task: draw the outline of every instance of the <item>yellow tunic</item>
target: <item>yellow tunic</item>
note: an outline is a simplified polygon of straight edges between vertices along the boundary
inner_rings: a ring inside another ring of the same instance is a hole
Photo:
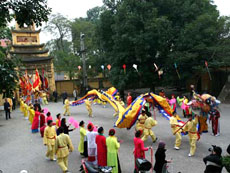
[[[172,132],[175,136],[176,138],[175,143],[175,147],[180,147],[181,143],[181,131],[179,130],[175,135],[174,133],[180,128],[176,117],[172,116],[170,119],[170,123],[172,131]]]
[[[24,105],[24,117],[28,117],[28,106],[25,102]]]
[[[34,116],[35,116],[35,112],[34,109],[30,107],[29,110],[29,120],[31,124],[32,124]]]
[[[57,158],[61,158],[65,157],[69,155],[69,149],[72,152],[74,149],[73,144],[72,146],[72,142],[69,136],[70,135],[67,135],[63,133],[62,133],[58,136],[57,137],[55,145],[55,151]]]
[[[48,157],[52,160],[54,160],[55,150],[55,146],[56,134],[56,130],[54,126],[47,126],[45,129],[44,133],[43,142],[46,146],[47,144],[47,150],[46,157]]]
[[[91,105],[91,101],[87,100],[85,100],[86,108],[88,111],[90,118],[92,115],[92,110]]]
[[[54,126],[47,126],[45,129],[44,133],[43,142],[45,145],[55,145],[56,135],[56,130]]]
[[[152,118],[153,117],[149,117],[145,120],[144,127],[144,131],[142,139],[143,141],[147,140],[148,136],[149,136],[151,137],[153,142],[157,141],[156,140],[156,137],[154,133],[151,129],[153,127],[157,125],[157,121]]]
[[[85,152],[84,151],[84,139],[86,135],[86,131],[87,132],[85,128],[81,127],[80,128],[80,141],[78,147],[78,151],[81,153]]]
[[[198,138],[197,134],[197,130],[196,128],[198,121],[198,117],[195,117],[195,119],[191,121],[190,121],[185,125],[184,130],[184,131],[188,131],[189,140],[190,146],[190,154],[192,157],[195,153],[196,149],[196,142]]]
[[[146,120],[148,117],[146,114],[142,114],[138,117],[138,121],[136,125],[136,130],[143,130],[144,129],[144,125]]]
[[[69,136],[63,133],[61,133],[57,138],[55,145],[55,151],[57,158],[58,165],[59,165],[63,172],[66,172],[68,169],[68,161],[69,149],[72,152],[74,150],[71,140]]]
[[[20,101],[20,111],[23,112],[23,102],[21,98]]]
[[[47,97],[46,93],[43,93],[42,96],[43,105],[48,105]]]
[[[70,108],[69,107],[70,103],[68,99],[65,99],[65,103],[64,108],[65,110],[64,115],[68,114],[66,115],[70,116],[70,109],[69,111]]]

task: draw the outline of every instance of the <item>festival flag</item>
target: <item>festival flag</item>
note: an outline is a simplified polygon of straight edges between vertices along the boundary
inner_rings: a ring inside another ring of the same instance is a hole
[[[205,61],[205,65],[208,73],[209,75],[210,80],[212,80],[210,72],[208,67],[208,63],[209,62]]]
[[[39,88],[41,84],[40,76],[38,71],[36,68],[35,73],[35,79],[33,85],[33,89],[35,90],[39,90]]]

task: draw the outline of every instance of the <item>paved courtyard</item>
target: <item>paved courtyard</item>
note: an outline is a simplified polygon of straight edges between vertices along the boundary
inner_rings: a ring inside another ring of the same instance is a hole
[[[32,134],[30,130],[30,125],[28,120],[24,120],[22,113],[17,108],[12,114],[12,118],[13,119],[6,121],[3,112],[1,112],[0,121],[0,169],[5,173],[18,173],[22,170],[26,170],[30,173],[60,173],[62,172],[56,162],[46,161],[45,156],[46,148],[43,143],[40,133]],[[221,104],[221,118],[220,122],[221,126],[221,135],[218,137],[211,136],[210,132],[202,135],[200,140],[197,144],[196,156],[190,158],[188,157],[189,147],[188,136],[183,136],[181,150],[177,151],[173,149],[175,139],[171,132],[169,122],[158,113],[157,116],[158,125],[153,129],[159,140],[166,142],[167,153],[167,159],[172,159],[173,161],[170,165],[169,171],[173,173],[181,172],[184,173],[202,173],[205,168],[202,158],[209,154],[208,149],[212,144],[221,146],[223,150],[223,154],[226,154],[226,149],[230,141],[230,105]],[[78,121],[84,120],[86,122],[91,121],[96,125],[104,127],[106,137],[109,129],[113,127],[115,120],[113,117],[114,110],[109,105],[105,108],[99,105],[92,105],[94,118],[87,117],[87,111],[84,104],[76,107],[71,107],[71,115]],[[134,145],[133,146],[134,128],[130,130],[122,129],[117,129],[117,133],[116,136],[123,141],[119,153],[120,160],[122,171],[124,173],[132,173],[134,168],[134,161],[132,153]],[[69,170],[74,173],[78,172],[81,162],[81,158],[77,149],[80,136],[79,133],[79,129],[77,129],[69,133],[75,149],[69,156]],[[63,113],[63,106],[61,102],[57,103],[50,103],[47,107],[51,113],[54,120],[57,113]],[[151,138],[145,142],[145,146],[153,145],[154,152],[157,147],[157,143],[152,145]],[[150,151],[146,151],[146,156],[150,161]],[[222,172],[227,172],[224,168]],[[178,111],[180,115],[181,110]]]

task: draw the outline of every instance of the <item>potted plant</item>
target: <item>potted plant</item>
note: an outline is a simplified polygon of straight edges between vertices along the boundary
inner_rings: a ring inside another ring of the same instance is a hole
[[[226,169],[229,173],[230,173],[230,157],[228,154],[227,156],[223,156],[222,159],[222,164]]]

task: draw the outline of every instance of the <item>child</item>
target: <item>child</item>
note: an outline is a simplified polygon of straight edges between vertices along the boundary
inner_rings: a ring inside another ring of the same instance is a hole
[[[58,129],[61,125],[61,114],[60,113],[56,115],[57,119],[56,120],[56,129]]]

